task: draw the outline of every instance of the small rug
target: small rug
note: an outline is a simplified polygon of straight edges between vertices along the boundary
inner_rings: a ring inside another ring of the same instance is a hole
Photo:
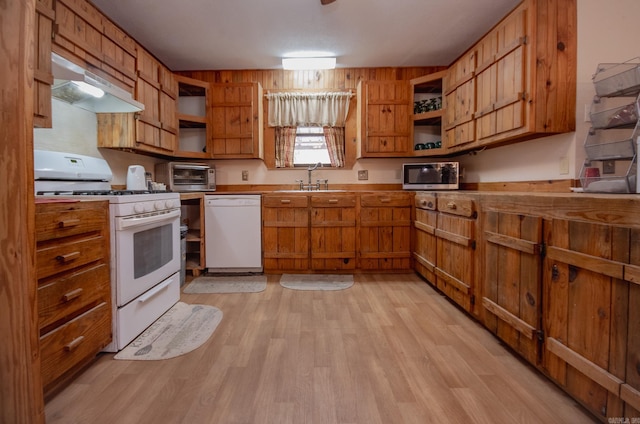
[[[114,356],[115,359],[128,360],[156,360],[167,359],[182,355],[194,350],[208,340],[222,320],[223,314],[218,308],[206,305],[190,305],[182,302],[178,302],[121,351]]]
[[[184,293],[245,293],[260,292],[265,290],[267,286],[267,277],[264,275],[250,275],[246,276],[201,276],[196,278],[188,285],[183,289]]]
[[[353,275],[349,274],[283,274],[280,279],[280,285],[286,288],[296,290],[314,290],[318,291],[325,290],[341,290],[349,288],[354,284]]]

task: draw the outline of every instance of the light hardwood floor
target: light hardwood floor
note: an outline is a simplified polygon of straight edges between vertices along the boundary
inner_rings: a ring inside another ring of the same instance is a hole
[[[223,310],[224,318],[211,338],[200,348],[186,355],[163,361],[115,361],[112,354],[102,354],[98,360],[68,387],[46,404],[47,423],[155,423],[217,423],[314,423],[384,423],[587,423],[596,421],[558,388],[502,346],[494,336],[454,306],[425,282],[414,274],[386,275],[355,275],[355,285],[348,290],[317,292],[287,290],[278,285],[278,276],[270,276],[265,292],[248,294],[183,294],[181,301],[213,305]]]

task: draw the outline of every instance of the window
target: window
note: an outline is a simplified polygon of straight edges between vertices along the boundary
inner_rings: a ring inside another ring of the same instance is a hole
[[[294,153],[294,166],[305,166],[315,164],[319,162],[326,166],[330,166],[330,160],[325,137],[323,128],[318,126],[306,127],[301,126],[296,128],[296,133]]]

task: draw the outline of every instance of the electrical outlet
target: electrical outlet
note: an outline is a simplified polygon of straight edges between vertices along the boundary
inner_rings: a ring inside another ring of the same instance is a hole
[[[567,157],[562,157],[560,158],[559,169],[559,174],[564,175],[569,174],[569,161]]]
[[[247,170],[243,170],[242,173],[242,181],[248,181],[249,177],[249,171]]]
[[[359,170],[358,173],[358,180],[368,180],[368,170]]]
[[[603,161],[602,166],[602,173],[605,174],[615,174],[615,161],[611,160],[606,160],[608,161]]]
[[[589,104],[585,104],[584,109],[584,122],[591,122],[590,111],[591,105]]]

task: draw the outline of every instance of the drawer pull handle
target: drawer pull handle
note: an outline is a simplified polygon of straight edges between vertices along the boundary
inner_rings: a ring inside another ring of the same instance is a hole
[[[64,255],[60,255],[56,256],[56,260],[61,263],[65,263],[70,262],[80,257],[80,253],[81,252],[77,251],[76,252],[72,252]]]
[[[457,205],[453,202],[449,202],[448,204],[447,202],[447,208],[450,209],[455,210],[457,209]]]
[[[332,204],[336,204],[338,203],[338,199],[330,199],[329,198],[328,203]]]
[[[421,204],[424,206],[428,205],[427,204],[427,201],[426,200],[422,200]]]
[[[83,341],[84,340],[84,336],[80,336],[75,339],[66,345],[64,346],[64,350],[68,352],[70,352],[76,349]]]
[[[80,297],[83,291],[83,289],[81,288],[77,288],[63,295],[62,298],[63,302],[68,302],[74,299]]]
[[[382,203],[387,203],[391,202],[391,199],[389,198],[381,198],[380,201]]]
[[[281,204],[290,204],[291,201],[287,199],[281,199]]]
[[[80,222],[80,220],[78,219],[70,219],[68,220],[59,221],[58,224],[58,228],[69,228],[77,226]]]

